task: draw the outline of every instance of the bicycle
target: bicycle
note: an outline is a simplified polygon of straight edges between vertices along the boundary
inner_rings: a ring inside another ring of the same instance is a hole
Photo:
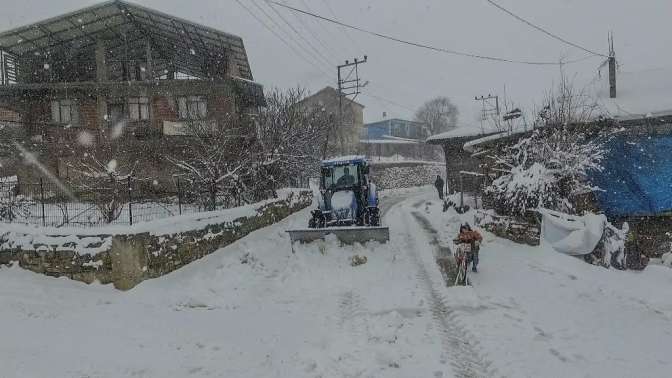
[[[457,268],[457,272],[455,281],[455,285],[464,286],[470,285],[468,275],[468,271],[467,267],[472,260],[472,248],[471,243],[462,242],[458,239],[454,240],[454,242],[457,246],[454,253]]]

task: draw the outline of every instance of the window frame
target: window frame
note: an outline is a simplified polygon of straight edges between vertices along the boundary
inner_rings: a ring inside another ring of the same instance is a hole
[[[127,113],[130,121],[148,121],[151,119],[150,108],[150,104],[149,97],[145,96],[131,96],[133,97],[128,97],[126,102],[128,105]],[[136,109],[133,108],[136,107]]]
[[[107,117],[106,121],[111,125],[117,122],[119,122],[124,120],[130,118],[129,109],[129,103],[122,98],[108,98],[107,103],[107,111],[106,113]],[[121,119],[113,119],[111,111],[112,107],[121,107],[121,113],[120,111]]]
[[[201,95],[186,95],[176,97],[178,118],[181,120],[205,120],[208,116],[208,100],[207,96]]]
[[[76,108],[77,104],[75,100],[71,99],[52,99],[51,102],[51,116],[52,122],[60,124],[69,124],[73,126],[73,119],[76,112]],[[67,120],[64,119],[64,114],[66,114],[63,109],[67,109]],[[56,114],[55,110],[58,110],[57,120],[56,118]]]

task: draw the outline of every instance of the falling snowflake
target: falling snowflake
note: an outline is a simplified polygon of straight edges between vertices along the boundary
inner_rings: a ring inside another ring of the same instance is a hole
[[[117,163],[116,159],[113,159],[109,161],[106,166],[106,171],[110,174],[115,173],[117,168]]]
[[[93,145],[94,141],[94,136],[90,133],[86,131],[81,131],[83,132],[80,132],[77,138],[77,140],[80,145],[88,147]]]
[[[45,70],[49,70],[50,69],[50,65],[47,63],[45,63],[44,66],[43,66]]]
[[[112,139],[116,139],[122,136],[124,131],[125,126],[125,122],[121,121],[123,122],[119,122],[112,127],[111,133],[111,137]]]

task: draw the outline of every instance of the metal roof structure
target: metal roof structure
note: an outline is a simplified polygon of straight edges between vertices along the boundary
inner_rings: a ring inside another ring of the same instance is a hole
[[[351,155],[347,156],[336,157],[322,161],[322,167],[330,167],[337,166],[348,165],[355,164],[353,165],[361,164],[365,164],[367,161],[365,156],[357,155]]]
[[[0,51],[18,61],[48,55],[58,56],[67,61],[76,61],[85,57],[92,57],[98,40],[102,39],[110,42],[106,47],[108,53],[126,56],[138,60],[146,58],[147,42],[151,44],[154,53],[158,58],[156,68],[162,70],[166,68],[160,65],[171,65],[180,72],[200,78],[212,77],[211,66],[228,69],[228,62],[237,65],[237,76],[247,80],[253,80],[252,74],[243,42],[240,37],[125,1],[113,0],[11,30],[0,33]]]

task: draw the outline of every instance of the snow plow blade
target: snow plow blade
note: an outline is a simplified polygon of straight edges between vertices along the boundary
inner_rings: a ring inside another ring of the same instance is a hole
[[[292,244],[295,242],[306,243],[312,242],[318,240],[323,240],[327,235],[332,234],[336,236],[341,242],[345,244],[364,243],[370,241],[376,241],[380,243],[385,243],[389,241],[389,227],[333,227],[331,228],[308,229],[288,230]]]

